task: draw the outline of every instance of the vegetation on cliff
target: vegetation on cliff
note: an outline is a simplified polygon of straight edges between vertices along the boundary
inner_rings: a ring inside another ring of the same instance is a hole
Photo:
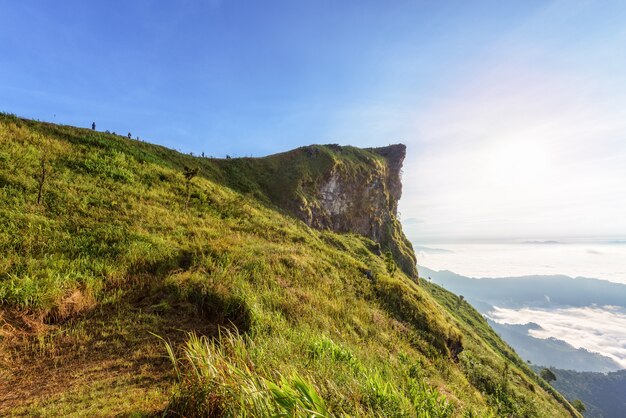
[[[212,164],[219,170],[213,172],[214,178],[236,190],[274,204],[288,213],[301,219],[308,225],[318,229],[328,229],[338,232],[350,232],[368,237],[380,244],[382,252],[390,251],[404,272],[411,277],[417,278],[416,260],[411,244],[404,235],[397,214],[397,205],[402,193],[401,176],[402,163],[405,157],[406,147],[400,144],[379,148],[362,149],[332,145],[314,145],[262,158],[249,158],[213,160]]]
[[[576,411],[528,368],[467,303],[457,307],[456,296],[407,275],[407,269],[392,269],[394,261],[403,262],[401,251],[413,256],[387,200],[394,237],[403,242],[376,242],[364,235],[313,228],[297,217],[304,200],[315,213],[320,179],[333,172],[360,181],[374,165],[381,171],[372,178],[387,181],[388,155],[381,151],[331,146],[309,147],[262,159],[216,160],[185,155],[157,146],[103,133],[0,115],[0,362],[0,415],[91,416],[169,414],[173,416],[404,416],[424,417],[475,416],[579,416]],[[392,179],[380,188],[388,197],[397,194]]]

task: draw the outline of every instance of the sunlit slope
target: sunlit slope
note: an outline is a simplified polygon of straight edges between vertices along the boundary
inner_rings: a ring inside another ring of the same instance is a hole
[[[86,416],[164,412],[187,415],[292,413],[301,415],[311,392],[320,398],[310,406],[333,416],[533,416],[542,417],[577,416],[566,403],[551,392],[467,305],[456,306],[455,296],[433,286],[417,285],[380,252],[379,245],[364,236],[316,230],[289,215],[265,186],[246,191],[237,185],[247,180],[232,176],[256,173],[230,169],[227,162],[188,156],[157,146],[94,131],[30,121],[3,114],[0,118],[0,350],[0,414]],[[215,338],[211,344],[182,346],[189,330]],[[183,359],[184,353],[200,353],[202,374]],[[168,362],[164,343],[151,332],[171,342],[178,368]],[[277,395],[289,392],[297,401],[291,410]]]

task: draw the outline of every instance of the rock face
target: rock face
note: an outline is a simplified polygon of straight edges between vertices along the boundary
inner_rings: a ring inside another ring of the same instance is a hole
[[[312,226],[320,228],[328,228],[341,232],[354,232],[371,238],[375,241],[379,241],[384,234],[383,231],[386,225],[391,224],[397,215],[397,206],[401,193],[400,171],[405,154],[405,145],[393,145],[388,147],[372,150],[386,156],[388,162],[386,167],[362,173],[356,178],[349,173],[342,171],[340,164],[332,168],[328,178],[320,187],[316,197],[319,204],[305,220]]]
[[[406,153],[405,145],[398,144],[385,147],[364,149],[335,145],[313,145],[261,158],[246,158],[223,160],[217,162],[228,174],[223,178],[231,182],[230,186],[244,192],[260,194],[258,198],[264,198],[302,220],[312,228],[327,229],[342,233],[356,233],[370,238],[379,244],[378,252],[390,251],[400,268],[411,277],[417,277],[416,260],[411,244],[404,235],[397,214],[398,202],[402,194],[401,169]],[[246,182],[232,182],[237,178],[246,179]],[[251,184],[247,179],[254,179]]]
[[[352,232],[368,237],[380,244],[383,251],[391,251],[402,270],[413,277],[417,277],[416,260],[410,243],[403,234],[400,223],[397,219],[398,202],[402,194],[401,169],[406,153],[406,145],[397,144],[384,147],[363,150],[364,154],[373,154],[374,158],[366,159],[358,164],[347,164],[339,157],[326,173],[321,173],[321,178],[318,184],[304,185],[295,214],[312,227],[320,229],[330,229],[337,232]],[[334,151],[341,155],[344,147],[335,147]]]

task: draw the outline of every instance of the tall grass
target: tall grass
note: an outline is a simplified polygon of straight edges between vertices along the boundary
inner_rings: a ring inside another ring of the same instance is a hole
[[[333,413],[310,379],[292,371],[287,377],[274,370],[268,370],[257,362],[253,353],[257,347],[252,339],[224,329],[219,339],[211,339],[191,333],[182,348],[178,349],[170,343],[163,340],[177,380],[177,386],[165,413],[172,416],[277,417],[305,417],[364,416],[432,418],[450,418],[455,408],[438,391],[425,383],[423,379],[404,376],[402,389],[392,383],[389,376],[384,376],[379,372],[367,369],[348,351],[326,337],[312,344],[310,354],[318,359],[322,358],[349,365],[353,370],[359,385],[357,392],[359,407],[347,411],[338,406]]]
[[[301,417],[322,418],[331,416],[324,401],[310,382],[295,373],[288,378],[277,375],[278,379],[274,381],[261,375],[262,371],[253,362],[248,352],[248,345],[253,344],[252,340],[224,330],[219,342],[191,333],[179,355],[170,343],[165,343],[166,349],[177,376],[178,386],[165,412],[166,415],[178,416],[265,417]]]

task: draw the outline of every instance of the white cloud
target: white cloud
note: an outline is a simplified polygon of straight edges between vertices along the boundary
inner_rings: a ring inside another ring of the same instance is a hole
[[[542,329],[530,329],[529,335],[539,338],[548,338],[553,337],[564,341],[577,348],[583,348],[610,357],[626,368],[626,312],[618,307],[601,307],[565,308],[549,310],[526,308],[518,310],[501,308],[496,307],[490,315],[496,322],[512,324],[524,324],[532,322],[539,324]]]

